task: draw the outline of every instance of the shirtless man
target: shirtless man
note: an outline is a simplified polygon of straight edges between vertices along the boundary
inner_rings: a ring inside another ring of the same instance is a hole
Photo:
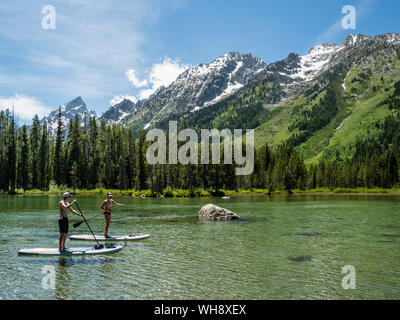
[[[112,198],[112,193],[110,192],[108,192],[107,197],[107,199],[103,201],[100,208],[104,211],[103,213],[105,220],[104,237],[107,238],[111,238],[108,234],[108,230],[111,220],[111,216],[112,206],[113,204],[118,207],[123,206],[123,204],[116,203]]]
[[[76,201],[75,199],[70,205],[68,201],[71,197],[71,193],[67,192],[63,195],[64,199],[59,202],[60,216],[59,221],[58,219],[59,226],[59,230],[60,234],[59,239],[59,252],[66,251],[68,248],[65,247],[65,243],[67,236],[69,227],[68,216],[68,210],[69,210],[73,213],[79,216],[81,216],[81,214],[71,208]]]

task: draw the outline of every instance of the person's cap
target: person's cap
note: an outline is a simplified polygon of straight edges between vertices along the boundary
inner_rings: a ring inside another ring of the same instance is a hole
[[[63,194],[64,198],[71,197],[73,196],[68,192],[66,192]]]
[[[113,193],[109,192],[108,191],[107,196],[112,196],[112,194]]]

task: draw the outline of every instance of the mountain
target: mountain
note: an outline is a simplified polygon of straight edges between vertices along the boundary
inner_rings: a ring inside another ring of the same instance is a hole
[[[137,112],[123,120],[124,125],[135,129],[148,128],[155,124],[172,116],[177,117],[183,117],[188,114],[195,112],[224,99],[243,87],[256,75],[261,72],[266,68],[266,64],[259,58],[255,58],[250,54],[243,55],[236,52],[232,52],[223,55],[209,64],[203,64],[189,69],[182,73],[172,84],[167,87],[161,87],[151,96],[148,99],[140,101],[136,104]]]
[[[123,119],[137,111],[136,107],[134,102],[128,99],[123,99],[122,101],[116,104],[109,107],[107,111],[102,114],[99,118],[99,120],[106,122],[108,124],[112,124],[121,122]]]
[[[84,120],[88,121],[92,116],[96,117],[96,113],[94,111],[88,110],[86,105],[84,101],[83,101],[81,97],[78,97],[73,100],[59,107],[53,111],[47,116],[43,117],[41,121],[42,124],[47,123],[48,128],[54,135],[57,129],[58,119],[58,111],[61,107],[62,118],[65,126],[67,128],[69,121],[74,119],[75,115],[77,115],[82,126],[84,125]]]
[[[358,139],[376,134],[380,129],[380,124],[400,106],[399,90],[395,88],[400,85],[400,34],[385,34],[374,37],[362,35],[349,35],[342,44],[325,44],[316,46],[303,56],[292,53],[286,59],[270,64],[244,87],[222,101],[190,115],[185,118],[189,126],[199,129],[204,128],[230,128],[255,129],[256,146],[267,143],[273,146],[290,141],[309,163],[324,159],[344,159],[351,156]],[[163,127],[167,123],[158,123]]]
[[[319,44],[303,55],[291,53],[284,59],[267,65],[259,58],[254,58],[251,54],[227,53],[208,64],[204,64],[188,69],[167,87],[161,87],[147,99],[135,103],[126,99],[108,109],[99,119],[111,124],[118,123],[136,131],[153,127],[167,129],[169,120],[185,121],[188,126],[198,130],[205,128],[255,129],[255,142],[257,148],[267,143],[273,147],[289,141],[308,163],[314,163],[320,160],[344,160],[352,157],[359,140],[381,135],[383,123],[400,107],[400,34],[388,34],[373,37],[365,35],[349,35],[341,44]],[[66,121],[77,113],[80,119],[94,113],[88,110],[80,97],[61,107]],[[42,121],[48,122],[53,131],[57,126],[57,109]]]

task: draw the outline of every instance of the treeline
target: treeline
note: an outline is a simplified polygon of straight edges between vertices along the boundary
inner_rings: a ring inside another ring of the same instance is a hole
[[[36,115],[29,129],[26,125],[18,127],[12,114],[5,112],[0,112],[0,135],[1,139],[0,160],[1,171],[0,184],[0,191],[14,193],[17,189],[24,190],[36,189],[46,191],[53,187],[68,189],[85,189],[104,188],[126,190],[150,190],[157,195],[175,189],[185,189],[196,195],[196,190],[203,189],[218,193],[222,189],[246,189],[262,186],[272,189],[279,188],[284,189],[305,188],[307,172],[303,161],[293,149],[287,145],[280,146],[276,152],[272,152],[267,145],[255,152],[255,172],[249,176],[236,176],[234,164],[187,164],[163,164],[149,165],[146,160],[147,148],[154,142],[146,142],[144,130],[136,134],[120,126],[109,126],[92,118],[82,127],[78,117],[70,121],[66,129],[64,125],[61,110],[59,110],[57,127],[54,136],[46,124],[42,124]],[[223,147],[220,151],[222,160],[224,153]],[[182,123],[180,130],[188,124]],[[178,149],[185,143],[179,142]]]
[[[370,188],[374,187],[391,188],[399,183],[400,138],[400,112],[386,117],[383,121],[376,122],[376,128],[379,129],[378,133],[365,138],[358,138],[353,148],[353,154],[352,159],[346,159],[342,161],[330,162],[321,162],[317,165],[311,167],[309,171],[310,179],[309,188],[328,187],[332,188],[337,187],[352,188],[363,187]]]
[[[302,158],[289,142],[272,149],[266,144],[255,151],[254,173],[248,176],[235,176],[235,165],[221,164],[199,165],[164,164],[149,165],[146,161],[146,150],[153,142],[146,142],[144,130],[136,134],[120,126],[109,126],[92,118],[82,127],[77,116],[64,127],[61,111],[59,110],[57,127],[54,136],[46,125],[41,123],[36,115],[30,127],[25,125],[18,127],[12,114],[8,112],[0,112],[0,191],[13,193],[17,190],[27,190],[36,189],[46,191],[53,187],[61,189],[88,189],[101,188],[127,190],[150,190],[155,194],[166,194],[175,189],[186,189],[194,196],[202,189],[217,193],[222,189],[229,190],[261,188],[272,191],[327,187],[331,188],[342,187],[352,188],[359,187],[381,187],[390,188],[399,183],[400,135],[400,116],[390,116],[382,123],[377,124],[380,134],[368,139],[359,139],[355,145],[352,159],[338,160],[334,162],[321,162],[307,169]],[[221,149],[221,160],[224,152]]]

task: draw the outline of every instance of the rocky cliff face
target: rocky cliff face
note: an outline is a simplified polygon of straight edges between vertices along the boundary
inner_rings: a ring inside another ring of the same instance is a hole
[[[132,116],[137,110],[134,102],[128,99],[124,99],[124,100],[112,106],[110,106],[108,110],[102,114],[99,118],[99,120],[106,122],[108,124],[115,124],[119,123],[125,118],[129,116]]]
[[[137,112],[125,120],[125,125],[147,129],[158,122],[168,118],[172,115],[184,117],[188,113],[195,112],[199,110],[224,99],[237,91],[246,85],[254,76],[263,71],[267,67],[261,59],[252,57],[251,54],[242,55],[235,52],[231,52],[220,57],[209,64],[202,64],[196,67],[191,68],[182,73],[170,86],[160,88],[151,96],[147,99],[137,103]]]

